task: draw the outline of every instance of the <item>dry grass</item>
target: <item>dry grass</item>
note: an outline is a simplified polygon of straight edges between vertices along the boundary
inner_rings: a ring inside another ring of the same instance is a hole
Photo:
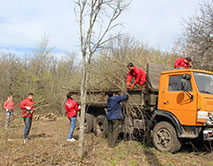
[[[65,117],[60,117],[55,121],[33,121],[32,127],[30,132],[31,140],[25,145],[23,141],[23,134],[24,126],[21,116],[12,122],[11,127],[7,130],[3,129],[5,117],[3,112],[0,112],[0,165],[5,166],[24,166],[22,165],[30,166],[59,165],[68,166],[72,165],[73,166],[85,165],[92,166],[119,166],[117,165],[126,166],[171,166],[175,165],[180,166],[208,166],[213,165],[213,157],[212,153],[197,153],[182,151],[176,154],[167,153],[163,153],[156,150],[154,148],[142,146],[139,142],[131,141],[123,141],[114,149],[108,147],[106,139],[98,138],[91,134],[85,134],[85,156],[83,160],[79,159],[77,155],[78,147],[78,141],[71,143],[66,141],[70,125],[68,119]],[[75,130],[74,137],[78,140],[78,130]]]

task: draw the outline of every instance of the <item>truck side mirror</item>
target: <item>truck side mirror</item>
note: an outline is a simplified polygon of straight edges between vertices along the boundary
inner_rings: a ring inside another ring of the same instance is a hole
[[[182,76],[181,83],[181,90],[185,92],[187,95],[188,96],[189,96],[192,101],[193,99],[193,95],[189,92],[190,88],[191,83],[190,85],[191,76],[187,74],[185,74]]]
[[[182,91],[186,91],[187,89],[187,80],[183,79],[181,81],[181,89]]]
[[[190,87],[190,84],[191,76],[187,74],[185,74],[182,76],[181,83],[181,90],[186,91],[190,89],[189,85]]]
[[[182,79],[185,79],[190,81],[191,80],[191,76],[187,74],[184,74],[182,77]]]

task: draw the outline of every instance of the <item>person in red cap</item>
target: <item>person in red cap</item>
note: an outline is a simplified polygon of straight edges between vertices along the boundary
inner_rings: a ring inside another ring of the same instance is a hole
[[[7,101],[5,102],[3,106],[6,111],[6,121],[5,128],[7,129],[10,123],[11,118],[14,114],[14,106],[13,97],[11,93],[8,97]]]
[[[177,69],[187,69],[191,67],[192,67],[191,58],[189,57],[185,58],[181,57],[182,58],[177,59],[174,64],[174,68]]]
[[[22,110],[23,119],[25,124],[24,137],[24,141],[29,141],[29,134],[32,123],[32,119],[34,111],[33,109],[35,108],[33,99],[34,95],[33,93],[29,93],[27,98],[23,100],[19,106],[23,111]]]
[[[146,82],[146,77],[147,79],[146,73],[141,69],[135,66],[134,65],[133,63],[129,63],[127,66],[129,70],[129,73],[127,77],[127,87],[131,86],[131,89],[133,89],[136,84],[138,84],[144,87]],[[133,76],[135,79],[134,83],[132,85],[130,82],[132,78]]]

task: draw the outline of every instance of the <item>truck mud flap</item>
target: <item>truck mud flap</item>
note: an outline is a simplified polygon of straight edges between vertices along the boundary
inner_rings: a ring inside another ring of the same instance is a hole
[[[203,139],[206,140],[213,140],[213,128],[211,128],[203,130]]]

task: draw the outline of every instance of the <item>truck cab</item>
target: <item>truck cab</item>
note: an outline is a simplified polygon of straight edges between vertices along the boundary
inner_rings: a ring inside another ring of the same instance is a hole
[[[181,138],[196,138],[201,135],[202,135],[203,140],[213,140],[213,73],[208,71],[192,69],[182,69],[178,70],[174,70],[166,71],[161,73],[159,88],[158,101],[157,109],[155,113],[155,118],[159,122],[155,125],[153,141],[155,147],[162,151],[169,151],[173,152],[177,151],[181,144],[180,141]],[[165,129],[165,123],[168,123],[169,127],[167,128],[173,128],[175,133]],[[170,137],[170,143],[167,139],[167,144],[165,145],[166,138],[162,139],[164,136]],[[178,144],[176,148],[169,144],[173,141],[171,140],[176,141],[171,144]],[[158,124],[163,121],[164,122],[164,126]],[[157,131],[155,130],[157,125]],[[171,138],[176,136],[177,138]]]

